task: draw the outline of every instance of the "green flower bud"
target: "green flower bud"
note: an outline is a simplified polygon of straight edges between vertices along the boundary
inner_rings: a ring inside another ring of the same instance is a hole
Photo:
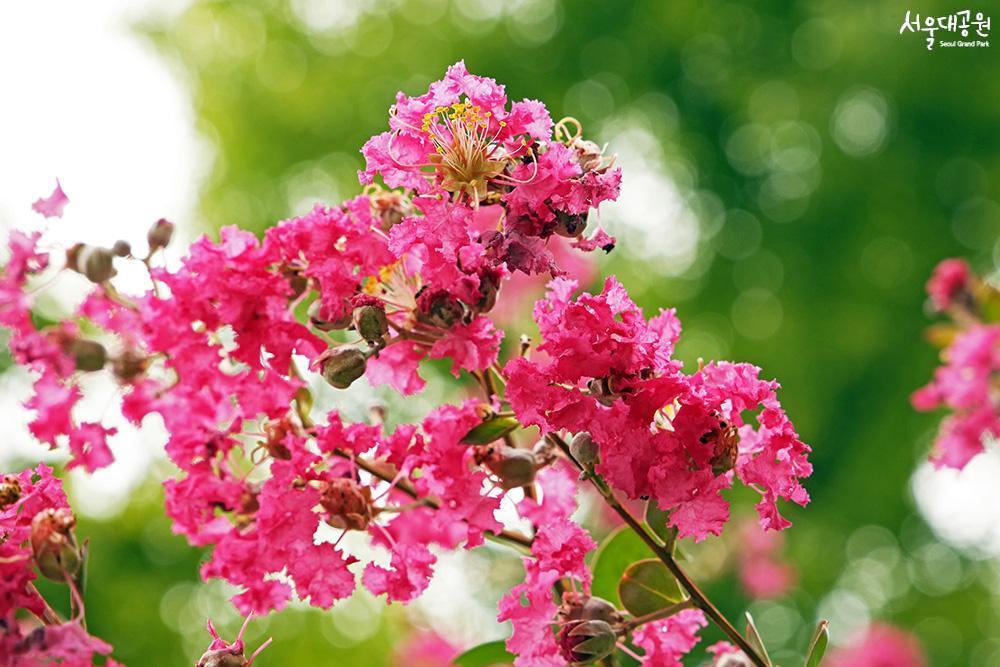
[[[65,582],[65,576],[75,577],[81,566],[82,558],[72,531],[75,525],[75,519],[70,510],[64,508],[42,510],[32,519],[30,540],[35,561],[42,575],[54,581]]]
[[[108,249],[82,244],[76,244],[67,251],[67,267],[83,275],[93,283],[103,283],[117,274],[113,264],[114,254]]]
[[[83,339],[76,339],[70,345],[69,353],[74,357],[77,370],[87,372],[91,372],[100,370],[105,366],[107,359],[107,354],[104,346],[95,341]]]
[[[558,615],[561,622],[596,620],[604,621],[613,626],[622,622],[623,617],[620,611],[610,602],[600,597],[587,595],[579,592],[567,591],[563,595]]]
[[[131,245],[127,241],[119,240],[114,243],[111,249],[112,254],[118,257],[126,257],[131,255]]]
[[[574,436],[570,444],[570,451],[574,458],[580,463],[584,465],[589,465],[595,463],[599,460],[599,449],[597,445],[593,440],[591,435],[587,432],[580,432]]]
[[[147,232],[147,239],[150,255],[158,250],[168,246],[172,238],[174,230],[174,224],[165,219],[161,218],[154,223]]]
[[[353,310],[353,323],[356,330],[366,342],[373,344],[382,341],[388,332],[388,322],[384,308],[379,305],[362,305]]]
[[[537,467],[534,455],[526,450],[503,446],[495,454],[486,461],[486,467],[500,479],[500,485],[505,491],[530,484],[534,481]]]
[[[612,653],[617,642],[617,636],[613,627],[607,622],[600,620],[582,620],[568,623],[561,630],[558,637],[560,650],[563,658],[573,665],[580,665],[591,664],[606,657]]]
[[[366,369],[366,356],[363,351],[355,347],[344,346],[330,350],[322,364],[322,376],[329,384],[336,388],[345,389],[364,374]]]
[[[588,223],[587,218],[585,214],[571,214],[560,211],[556,211],[556,226],[553,232],[560,236],[571,238],[579,237],[585,229]]]

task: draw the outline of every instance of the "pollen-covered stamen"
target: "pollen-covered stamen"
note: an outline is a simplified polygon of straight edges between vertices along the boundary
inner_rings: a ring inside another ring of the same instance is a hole
[[[429,155],[427,164],[403,165],[393,158],[401,166],[432,168],[434,179],[441,188],[453,194],[456,199],[466,198],[475,206],[489,195],[488,186],[514,186],[532,181],[537,173],[537,161],[530,159],[534,173],[527,179],[513,178],[507,169],[522,158],[533,156],[533,151],[526,138],[521,138],[519,148],[510,152],[500,139],[507,126],[505,121],[494,120],[491,113],[467,101],[439,107],[425,115],[420,129],[407,127],[424,135],[432,144],[434,152]],[[393,142],[390,138],[390,156]]]

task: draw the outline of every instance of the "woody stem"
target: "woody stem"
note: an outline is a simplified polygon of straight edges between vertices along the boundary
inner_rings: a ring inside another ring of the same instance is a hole
[[[391,472],[374,463],[353,455],[353,453],[338,449],[332,453],[348,460],[353,460],[356,465],[370,474],[391,484],[397,477]],[[504,543],[514,544],[520,547],[530,548],[532,539],[517,531],[505,529],[497,533],[486,533],[487,537],[492,540]],[[421,498],[416,490],[407,479],[396,480],[396,488],[405,494],[433,509],[440,509],[440,504],[436,499],[425,497]]]
[[[695,602],[690,598],[677,603],[647,614],[630,619],[622,624],[622,630],[627,633],[638,627],[647,623],[669,617],[683,610],[695,606]]]
[[[566,442],[556,434],[550,433],[544,436],[559,448],[567,458],[583,472],[609,505],[619,516],[640,538],[667,568],[690,597],[694,605],[700,609],[737,645],[756,667],[768,667],[766,662],[723,614],[705,595],[675,560],[672,553],[660,544],[617,498],[612,490],[595,475],[574,458]]]

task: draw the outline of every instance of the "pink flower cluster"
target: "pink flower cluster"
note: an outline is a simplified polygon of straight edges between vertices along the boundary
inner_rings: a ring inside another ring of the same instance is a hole
[[[24,667],[56,663],[70,667],[92,667],[96,655],[107,656],[113,648],[107,643],[88,634],[79,616],[66,621],[60,619],[34,585],[38,573],[73,587],[74,595],[79,595],[74,579],[82,566],[82,557],[73,533],[74,519],[60,482],[52,474],[52,469],[40,463],[36,469],[0,477],[0,664],[10,667]],[[21,613],[30,614],[33,620],[24,619]],[[105,665],[118,665],[109,658]]]
[[[951,411],[941,424],[931,459],[936,466],[961,469],[974,457],[983,451],[985,442],[1000,437],[1000,390],[996,381],[1000,373],[1000,324],[986,321],[982,317],[984,303],[996,298],[997,292],[985,284],[978,284],[963,260],[944,260],[936,269],[927,287],[935,307],[952,313],[956,326],[949,331],[950,340],[942,353],[943,365],[937,368],[930,383],[913,394],[912,403],[917,410],[928,411],[944,407]]]
[[[777,501],[809,502],[800,480],[811,473],[807,452],[776,398],[777,385],[749,364],[711,363],[688,375],[672,355],[681,325],[672,309],[648,320],[613,277],[601,294],[572,297],[577,283],[565,277],[566,242],[579,251],[610,250],[615,241],[600,230],[583,236],[592,209],[617,196],[621,173],[571,118],[554,124],[541,102],[508,102],[503,87],[456,64],[422,97],[397,96],[386,131],[365,144],[364,194],[333,207],[321,206],[267,230],[262,239],[232,226],[222,229],[218,241],[198,238],[175,269],[162,268],[156,254],[169,244],[173,225],[161,219],[149,230],[144,257],[122,240],[109,249],[79,244],[66,251],[65,267],[95,284],[72,318],[48,327],[35,326],[31,282],[61,260],[38,250],[41,234],[12,234],[10,260],[0,276],[0,323],[11,330],[13,357],[35,374],[31,430],[44,443],[69,446],[72,465],[94,470],[110,464],[112,428],[77,418],[81,376],[107,372],[121,387],[123,415],[137,426],[148,418],[161,418],[168,434],[165,451],[180,473],[163,485],[173,529],[195,545],[212,547],[201,575],[225,580],[239,589],[232,602],[246,615],[280,609],[295,597],[323,609],[352,594],[358,583],[390,602],[410,602],[428,587],[440,549],[475,548],[489,536],[526,547],[525,580],[501,600],[499,619],[514,626],[507,644],[521,666],[563,665],[613,650],[628,630],[623,612],[590,595],[591,574],[583,559],[596,543],[572,517],[580,481],[569,463],[584,465],[629,498],[654,498],[683,538],[719,535],[730,514],[722,493],[737,479],[760,495],[760,524],[771,531],[786,528]],[[312,407],[309,368],[337,389],[364,378],[409,396],[425,387],[418,366],[427,358],[451,360],[453,375],[471,375],[485,392],[484,400],[437,407],[420,422],[387,429],[380,423],[347,423],[336,410],[320,415]],[[534,307],[543,340],[535,352],[498,363],[502,333],[489,315],[515,274],[553,276],[548,292]],[[637,629],[633,637],[647,665],[675,665],[694,644],[705,620],[700,611],[686,610]],[[122,294],[112,283],[117,262],[140,261],[149,271],[151,288],[140,295]],[[554,445],[581,432],[597,444],[592,460],[561,456]],[[532,529],[528,535],[509,530],[496,517],[505,498]],[[352,554],[341,540],[352,530],[377,549]],[[214,633],[210,651],[243,656],[241,639],[227,644]],[[67,201],[60,191],[35,209],[59,217]],[[543,442],[531,449],[518,442],[528,425],[542,429]],[[524,497],[505,495],[520,486]]]
[[[600,294],[571,297],[576,285],[571,281],[555,278],[546,297],[535,305],[535,317],[543,338],[538,359],[516,358],[506,365],[507,397],[522,423],[536,425],[544,431],[587,431],[601,448],[597,469],[611,484],[633,498],[652,498],[670,515],[669,524],[677,528],[681,537],[691,536],[698,540],[720,533],[729,516],[729,504],[720,494],[737,478],[763,496],[757,506],[762,527],[778,531],[790,525],[778,512],[777,499],[787,499],[804,506],[809,498],[799,479],[811,474],[807,445],[801,442],[776,397],[777,383],[759,379],[759,369],[749,364],[711,363],[688,376],[671,356],[681,325],[672,309],[647,320],[618,281],[610,277]]]

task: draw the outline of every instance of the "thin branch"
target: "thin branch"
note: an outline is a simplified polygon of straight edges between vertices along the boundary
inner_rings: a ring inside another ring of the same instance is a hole
[[[585,474],[592,484],[601,494],[609,505],[622,519],[646,544],[657,557],[668,569],[687,592],[694,604],[706,614],[748,657],[756,667],[768,667],[766,662],[723,614],[705,595],[674,559],[673,554],[660,544],[631,513],[620,502],[612,491],[573,457],[566,442],[556,434],[550,433],[544,436],[559,448],[570,461]]]

